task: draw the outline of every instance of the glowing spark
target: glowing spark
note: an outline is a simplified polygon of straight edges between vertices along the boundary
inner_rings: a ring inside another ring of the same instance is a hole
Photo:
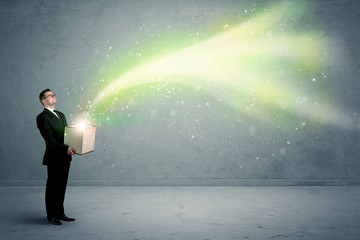
[[[86,129],[88,126],[88,124],[86,122],[82,121],[78,122],[75,124],[75,126],[76,128],[82,130]]]

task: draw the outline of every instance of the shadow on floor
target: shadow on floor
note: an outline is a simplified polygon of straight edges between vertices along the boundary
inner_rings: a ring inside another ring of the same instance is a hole
[[[21,220],[21,223],[25,224],[34,225],[48,225],[49,223],[46,218],[47,217],[32,217],[34,218],[27,217],[29,218],[25,218]]]
[[[42,213],[34,212],[30,212],[22,214],[21,214],[14,220],[21,224],[32,225],[48,225],[49,223],[47,220],[46,216]]]

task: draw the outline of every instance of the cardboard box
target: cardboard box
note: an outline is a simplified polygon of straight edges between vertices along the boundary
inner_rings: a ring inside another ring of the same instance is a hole
[[[65,126],[64,144],[72,147],[76,149],[76,154],[80,154],[81,155],[89,152],[94,151],[96,126],[85,126],[76,124],[72,124],[66,127]]]

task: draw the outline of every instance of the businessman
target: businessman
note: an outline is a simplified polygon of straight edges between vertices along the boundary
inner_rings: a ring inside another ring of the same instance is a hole
[[[62,112],[55,110],[56,98],[50,89],[45,89],[40,93],[39,98],[40,101],[44,107],[44,110],[36,117],[37,126],[44,140],[45,140],[46,148],[44,155],[42,164],[47,166],[47,178],[45,195],[45,199],[47,218],[50,223],[56,225],[62,225],[61,221],[75,221],[75,219],[66,216],[64,210],[64,201],[70,166],[70,163],[76,150],[70,146],[64,145],[64,135],[65,127],[67,124],[65,116]]]

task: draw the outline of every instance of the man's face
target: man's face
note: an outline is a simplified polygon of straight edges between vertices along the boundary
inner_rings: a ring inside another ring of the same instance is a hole
[[[56,98],[54,94],[50,91],[48,92],[46,92],[44,98],[43,97],[42,101],[45,107],[52,106],[52,107],[54,106],[56,102]]]

